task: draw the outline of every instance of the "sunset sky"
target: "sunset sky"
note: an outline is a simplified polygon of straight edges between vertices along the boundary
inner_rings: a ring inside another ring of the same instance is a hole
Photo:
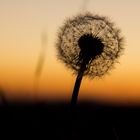
[[[16,98],[27,98],[31,97],[40,98],[44,98],[47,100],[57,100],[61,99],[69,101],[71,96],[76,77],[72,73],[72,71],[67,68],[61,62],[57,60],[56,53],[57,55],[56,45],[57,35],[59,27],[61,27],[66,19],[86,10],[90,12],[109,17],[121,30],[125,40],[124,46],[125,50],[119,61],[121,63],[115,64],[115,68],[107,75],[100,79],[98,78],[91,80],[85,77],[82,82],[79,95],[79,99],[102,100],[106,102],[125,103],[136,103],[140,102],[140,36],[140,0],[115,0],[117,1],[109,0],[63,0],[0,0],[0,88],[5,91],[5,96],[7,99]],[[35,70],[37,66],[38,59],[41,52],[42,47],[45,47],[45,59],[41,75],[40,76],[38,93],[34,93],[35,75]],[[42,45],[42,34],[46,34],[46,44]]]

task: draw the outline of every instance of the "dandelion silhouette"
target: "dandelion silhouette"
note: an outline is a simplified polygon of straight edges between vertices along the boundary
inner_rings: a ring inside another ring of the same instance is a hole
[[[117,60],[121,54],[121,53],[123,49],[123,39],[120,34],[120,30],[115,27],[113,23],[108,20],[108,18],[102,16],[94,15],[90,14],[92,13],[83,13],[85,14],[80,14],[72,18],[67,20],[64,25],[60,28],[60,30],[58,34],[57,46],[58,52],[58,58],[63,61],[66,65],[67,66],[72,69],[77,76],[72,96],[71,103],[72,106],[75,106],[77,102],[78,94],[80,86],[83,76],[87,76],[91,78],[100,77],[101,77],[107,73],[112,68],[114,63],[118,61]]]

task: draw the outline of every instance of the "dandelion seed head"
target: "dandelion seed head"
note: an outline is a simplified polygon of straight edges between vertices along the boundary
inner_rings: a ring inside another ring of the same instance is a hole
[[[114,23],[110,22],[108,18],[102,16],[94,15],[90,13],[86,13],[84,14],[80,14],[72,18],[68,19],[60,29],[58,33],[57,45],[58,53],[58,58],[61,60],[70,68],[77,74],[83,62],[83,60],[86,64],[86,68],[83,75],[87,76],[92,77],[92,78],[97,76],[100,77],[107,73],[113,67],[114,63],[118,61],[119,56],[120,56],[123,49],[123,39],[120,34],[120,30],[115,27]]]

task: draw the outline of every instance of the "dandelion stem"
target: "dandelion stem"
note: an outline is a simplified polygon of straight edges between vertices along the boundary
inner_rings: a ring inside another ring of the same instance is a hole
[[[78,98],[78,95],[79,91],[83,76],[84,72],[86,68],[85,66],[86,66],[84,62],[83,62],[77,76],[74,87],[72,96],[71,101],[71,106],[74,107],[76,106]]]
[[[81,83],[83,76],[83,72],[79,72],[76,79],[73,92],[71,102],[71,104],[73,107],[76,106],[77,101],[78,97],[78,95]]]

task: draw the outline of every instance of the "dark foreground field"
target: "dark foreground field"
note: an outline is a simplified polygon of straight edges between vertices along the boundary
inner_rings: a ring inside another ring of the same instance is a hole
[[[29,103],[23,102],[21,103],[8,103],[0,105],[0,124],[1,132],[0,137],[4,136],[4,140],[5,139],[10,136],[10,139],[17,138],[22,139],[20,138],[28,139],[28,135],[30,135],[32,139],[34,138],[50,140],[54,139],[67,140],[78,140],[82,139],[89,140],[91,139],[96,140],[125,140],[129,139],[134,140],[140,140],[140,106],[130,107],[116,107],[103,104],[94,103],[88,102],[79,103],[76,109],[72,110],[69,104],[59,103],[46,104],[42,102],[34,103]]]

